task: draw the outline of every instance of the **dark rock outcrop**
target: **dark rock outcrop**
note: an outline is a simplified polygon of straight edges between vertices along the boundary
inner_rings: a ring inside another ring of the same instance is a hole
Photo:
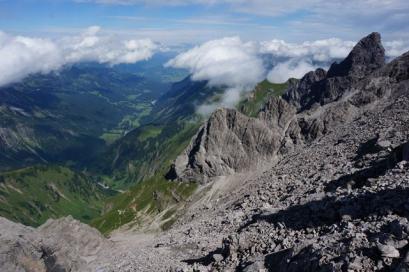
[[[348,56],[340,63],[333,63],[327,73],[321,69],[308,73],[300,80],[299,84],[292,86],[283,97],[287,101],[297,107],[300,112],[311,108],[315,104],[324,105],[340,99],[345,93],[352,88],[352,85],[361,80],[375,71],[381,68],[385,65],[385,54],[384,49],[381,43],[381,38],[379,33],[372,33],[358,42]]]
[[[284,99],[299,109],[303,106],[310,104],[312,98],[311,93],[313,90],[314,83],[315,84],[326,78],[327,72],[323,69],[319,68],[319,69],[307,73],[299,82],[292,85],[283,96]]]
[[[349,76],[355,78],[361,79],[378,69],[382,67],[385,63],[385,51],[381,43],[381,37],[379,33],[374,32],[359,41],[358,43],[344,60],[340,63],[333,63],[328,71],[327,78],[338,77],[342,77]]]

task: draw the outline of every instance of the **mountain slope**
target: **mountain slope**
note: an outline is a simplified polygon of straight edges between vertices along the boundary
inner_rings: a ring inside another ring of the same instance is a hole
[[[174,84],[170,90],[156,101],[150,115],[141,120],[146,124],[131,131],[112,145],[96,162],[93,169],[97,172],[101,172],[106,175],[113,176],[114,182],[118,185],[126,187],[136,182],[149,178],[154,174],[158,172],[164,174],[172,161],[187,145],[190,139],[194,134],[201,123],[203,119],[200,115],[196,114],[196,107],[204,101],[209,101],[222,92],[221,89],[207,87],[207,82],[198,82],[192,81],[188,77],[182,81]]]
[[[270,167],[256,173],[242,181],[240,175],[226,180],[232,182],[229,191],[215,196],[214,208],[209,210],[205,206],[192,208],[185,217],[162,242],[169,248],[176,248],[183,244],[199,242],[208,246],[205,255],[202,249],[193,249],[191,254],[180,253],[180,258],[193,268],[223,271],[232,270],[257,271],[262,268],[271,271],[373,271],[378,269],[388,271],[404,271],[408,266],[406,258],[409,223],[406,204],[408,184],[409,139],[407,133],[409,126],[409,52],[385,65],[379,52],[383,52],[378,33],[374,33],[361,40],[344,62],[353,65],[341,65],[347,70],[327,73],[318,70],[319,76],[306,75],[295,89],[290,88],[284,98],[299,109],[291,125],[284,130],[286,137],[279,142],[279,157],[270,163]],[[181,155],[184,159],[187,153],[197,161],[210,161],[200,167],[190,163],[182,164],[181,180],[185,179],[185,172],[191,172],[208,178],[232,173],[225,170],[214,175],[212,164],[223,156],[230,156],[234,159],[240,158],[233,151],[220,154],[203,154],[203,150],[216,150],[221,147],[208,132],[204,140],[198,141],[194,138],[191,146]],[[241,122],[238,117],[231,125],[219,127],[212,132],[221,134],[246,128],[248,122]],[[252,154],[262,142],[243,139],[238,143],[249,148],[245,155]],[[219,113],[215,112],[203,128],[207,129],[219,122],[213,121]],[[229,166],[232,160],[223,160],[217,167]],[[280,116],[296,111],[292,110],[278,111]],[[276,117],[277,108],[272,108],[268,112]],[[268,119],[265,126],[275,123],[275,119]],[[235,170],[240,172],[246,165]],[[179,243],[173,244],[170,237]],[[215,185],[219,182],[212,178]],[[195,221],[190,219],[195,214]]]
[[[139,125],[140,119],[150,111],[152,107],[151,102],[167,89],[164,84],[153,85],[143,78],[130,74],[115,71],[114,69],[84,64],[65,69],[58,73],[46,75],[34,75],[19,83],[0,88],[0,151],[0,170],[11,169],[44,162],[65,162],[70,161],[75,164],[83,164],[107,143],[122,136],[126,132]]]
[[[248,116],[252,117],[256,117],[260,110],[261,110],[271,97],[281,96],[287,89],[291,85],[295,84],[296,79],[289,79],[287,82],[279,84],[272,83],[267,80],[262,81],[255,87],[253,91],[250,92],[248,96],[240,102],[237,108],[240,112]]]
[[[34,166],[0,174],[0,215],[12,220],[33,226],[37,226],[43,223],[50,218],[57,218],[63,216],[71,215],[82,221],[88,222],[93,218],[99,215],[102,211],[104,200],[108,197],[113,195],[113,193],[96,184],[88,177],[80,173],[77,173],[67,168],[58,166]]]
[[[113,245],[103,246],[92,254],[91,261],[83,268],[119,271],[135,270],[142,271],[385,271],[404,271],[408,270],[409,211],[408,207],[409,185],[409,52],[389,63],[373,68],[377,58],[365,58],[362,62],[352,61],[353,65],[333,79],[327,77],[327,73],[304,78],[295,89],[287,90],[296,94],[296,104],[286,97],[271,99],[257,118],[246,117],[233,110],[218,110],[203,127],[206,141],[195,141],[196,135],[187,151],[191,151],[197,161],[215,161],[224,154],[203,153],[203,150],[223,149],[212,137],[216,132],[234,136],[244,147],[244,153],[226,149],[229,156],[255,154],[262,151],[259,139],[234,133],[246,129],[246,123],[258,124],[263,131],[272,126],[280,130],[279,142],[275,160],[269,161],[262,170],[250,165],[246,173],[240,173],[241,167],[233,174],[223,171],[213,174],[209,165],[204,165],[211,175],[192,198],[184,214],[168,231],[155,236],[141,236],[123,228],[112,234]],[[0,223],[8,238],[3,245],[6,261],[0,263],[4,268],[11,264],[23,265],[25,260],[39,260],[38,255],[32,256],[29,251],[23,251],[24,258],[17,259],[8,256],[21,256],[21,251],[13,253],[14,244],[27,248],[34,244],[31,235],[20,236],[12,230],[20,226],[3,220]],[[354,50],[354,56],[377,56],[380,45],[379,34],[374,33],[363,39]],[[300,103],[298,98],[320,86],[322,96],[317,93]],[[67,268],[65,260],[80,259],[75,255],[68,255],[55,262]],[[200,175],[194,164],[186,164],[184,170]],[[162,186],[183,186],[191,183],[174,181]],[[365,71],[365,75],[352,73],[357,70]],[[292,125],[285,126],[288,116]],[[208,133],[208,124],[215,129]],[[229,166],[230,161],[223,161],[224,166]],[[71,246],[79,245],[75,238]],[[67,245],[67,241],[61,241],[61,245]]]
[[[92,224],[105,233],[125,224],[137,224],[144,229],[150,226],[155,230],[158,226],[151,226],[151,221],[156,219],[161,228],[168,228],[180,214],[180,210],[185,207],[187,199],[194,191],[201,179],[200,175],[193,179],[188,184],[171,183],[166,180],[173,178],[173,173],[167,171],[176,158],[188,145],[191,138],[197,131],[203,120],[196,112],[196,107],[200,101],[214,101],[223,90],[207,87],[207,82],[194,82],[187,78],[181,82],[174,84],[173,88],[158,100],[152,112],[151,118],[155,122],[136,129],[112,145],[111,153],[104,156],[107,160],[100,164],[108,166],[116,170],[113,185],[119,185],[125,187],[132,186],[125,193],[108,200],[108,208],[104,215],[94,220]],[[241,110],[261,108],[261,101],[279,95],[287,84],[274,84],[263,81],[240,104]],[[170,198],[167,196],[176,194],[183,197]],[[131,185],[136,181],[140,181],[138,185]],[[154,194],[146,195],[146,192],[155,192]],[[145,223],[141,225],[141,217]],[[118,214],[117,210],[125,211]],[[151,208],[159,206],[158,210]],[[144,210],[148,205],[150,209]],[[270,135],[274,133],[269,130]]]

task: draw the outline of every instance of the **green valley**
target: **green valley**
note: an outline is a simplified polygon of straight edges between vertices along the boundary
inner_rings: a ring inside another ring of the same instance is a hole
[[[224,88],[209,87],[206,81],[192,81],[189,76],[178,82],[171,84],[170,80],[182,75],[181,71],[162,71],[165,75],[158,83],[151,75],[145,78],[146,71],[158,69],[142,63],[137,65],[121,65],[115,69],[98,65],[84,64],[71,67],[60,72],[47,75],[34,75],[19,83],[0,89],[1,102],[0,157],[1,180],[0,201],[0,215],[28,225],[39,225],[47,219],[70,214],[81,221],[90,223],[106,234],[124,224],[143,226],[154,221],[163,229],[169,227],[197,187],[195,183],[169,182],[165,177],[173,161],[187,146],[205,119],[197,111],[198,105],[216,102],[224,92]],[[280,96],[290,83],[274,84],[265,80],[257,85],[254,90],[246,95],[237,106],[246,115],[255,116],[270,96]]]
[[[101,213],[106,198],[114,195],[116,193],[104,188],[96,183],[89,177],[81,173],[75,172],[65,167],[59,166],[33,166],[13,171],[5,172],[0,174],[0,215],[22,223],[28,225],[37,226],[43,223],[49,218],[57,218],[63,216],[70,215],[82,221],[87,222]]]

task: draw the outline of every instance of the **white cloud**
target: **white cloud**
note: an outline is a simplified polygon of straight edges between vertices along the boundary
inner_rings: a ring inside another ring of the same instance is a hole
[[[195,47],[179,55],[167,63],[167,66],[189,69],[192,74],[193,80],[208,80],[210,85],[215,86],[222,85],[226,85],[230,87],[243,87],[252,86],[264,77],[264,70],[261,58],[258,54],[258,49],[255,43],[249,42],[243,42],[237,37],[230,37],[207,42],[200,46]]]
[[[292,59],[285,62],[280,63],[273,67],[273,69],[268,73],[267,78],[270,82],[281,83],[286,82],[290,78],[300,78],[310,71],[317,69],[318,67],[311,64],[308,60],[302,59]]]
[[[230,37],[207,42],[200,46],[195,47],[179,55],[175,58],[169,61],[166,65],[178,68],[183,68],[187,69],[191,72],[193,80],[207,80],[210,86],[225,86],[228,90],[219,102],[220,106],[232,107],[239,101],[241,93],[250,90],[260,81],[265,77],[265,70],[263,66],[263,62],[259,52],[257,44],[250,42],[243,42],[237,37]]]
[[[349,41],[343,41],[339,39],[335,38],[330,38],[332,39],[319,40],[311,42],[304,42],[300,44],[291,43],[287,43],[282,40],[274,40],[263,42],[261,42],[261,52],[273,55],[279,57],[298,58],[302,58],[306,57],[314,61],[324,62],[336,59],[344,58],[351,50],[355,44],[355,42]]]
[[[279,57],[282,61],[276,64],[270,72],[268,73],[267,78],[270,82],[279,83],[285,82],[290,78],[300,78],[310,71],[320,67],[326,68],[333,61],[345,58],[352,49],[356,42],[349,41],[345,41],[335,38],[331,38],[309,42],[309,41],[298,44],[294,43],[288,43],[282,40],[274,40],[261,42],[260,47],[260,51],[275,58]]]
[[[404,53],[409,51],[409,44],[406,43],[402,41],[388,41],[390,42],[385,42],[384,45],[386,52],[387,56],[391,58],[397,57],[403,54]]]
[[[101,35],[101,29],[96,26],[88,28],[81,36],[68,37],[59,42],[63,51],[66,53],[66,59],[68,63],[73,63],[81,61],[96,61],[102,63],[108,63],[113,65],[121,63],[134,63],[143,60],[149,59],[158,48],[158,46],[149,39],[129,40],[117,40],[113,35]]]
[[[64,61],[64,58],[60,50],[55,43],[45,39],[30,38],[19,36],[14,37],[0,32],[0,86],[16,81],[29,74],[38,72],[42,73],[46,73],[52,70],[58,69]]]
[[[129,40],[122,40],[112,35],[102,35],[100,27],[94,26],[85,30],[81,35],[75,36],[70,36],[54,40],[9,35],[0,31],[0,86],[17,81],[30,74],[37,73],[48,73],[52,71],[60,69],[63,65],[86,61],[95,61],[101,63],[107,63],[113,65],[121,63],[132,63],[143,60],[149,59],[160,47],[149,39]]]
[[[199,114],[207,116],[211,114],[213,112],[218,108],[223,107],[227,108],[231,108],[235,107],[240,100],[242,96],[243,92],[247,91],[252,89],[244,89],[240,87],[230,87],[225,90],[221,97],[220,101],[214,103],[210,103],[198,105],[197,109],[196,110]]]

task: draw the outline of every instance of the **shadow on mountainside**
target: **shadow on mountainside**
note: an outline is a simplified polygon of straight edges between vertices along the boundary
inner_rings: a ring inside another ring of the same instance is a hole
[[[293,229],[298,230],[310,227],[317,227],[325,225],[329,225],[340,222],[343,216],[349,216],[353,219],[361,219],[373,214],[380,215],[385,215],[389,213],[394,213],[403,216],[409,217],[409,211],[404,207],[408,202],[409,192],[409,188],[397,188],[393,189],[388,189],[376,192],[368,192],[357,196],[349,195],[341,198],[331,197],[327,197],[300,205],[295,205],[273,214],[255,214],[251,220],[239,228],[239,232],[251,225],[259,221],[266,221],[273,224],[282,223],[287,227]],[[351,188],[361,188],[371,182],[376,182],[376,180],[370,181],[386,174],[387,171],[394,168],[398,163],[407,157],[408,143],[405,143],[393,149],[386,157],[373,162],[369,167],[351,174],[344,175],[337,179],[330,182],[326,185],[325,191],[330,192],[334,192],[337,188],[351,186]]]
[[[341,187],[345,188],[349,185],[352,188],[361,188],[368,184],[368,180],[377,178],[386,174],[387,171],[394,168],[397,164],[403,160],[405,147],[406,149],[409,143],[405,143],[393,149],[389,154],[382,158],[375,160],[371,162],[370,166],[361,170],[355,172],[351,174],[344,175],[337,179],[328,183],[325,187],[325,192],[334,192],[337,188]],[[361,150],[363,145],[370,150],[374,150],[373,145],[374,139],[361,145],[358,151],[358,157],[362,157],[364,152]],[[374,153],[371,151],[367,151],[364,153]]]
[[[321,200],[313,201],[300,205],[295,205],[273,214],[258,214],[254,216],[252,220],[242,226],[239,230],[240,231],[259,221],[265,221],[273,224],[282,223],[288,228],[295,230],[299,230],[310,227],[317,227],[339,223],[342,219],[342,217],[348,215],[352,219],[362,219],[371,215],[385,215],[393,213],[402,216],[409,217],[409,212],[405,206],[408,202],[409,194],[409,188],[398,188],[394,189],[388,189],[373,193],[367,193],[357,196],[348,195],[348,196],[338,199],[334,197],[326,197]]]

